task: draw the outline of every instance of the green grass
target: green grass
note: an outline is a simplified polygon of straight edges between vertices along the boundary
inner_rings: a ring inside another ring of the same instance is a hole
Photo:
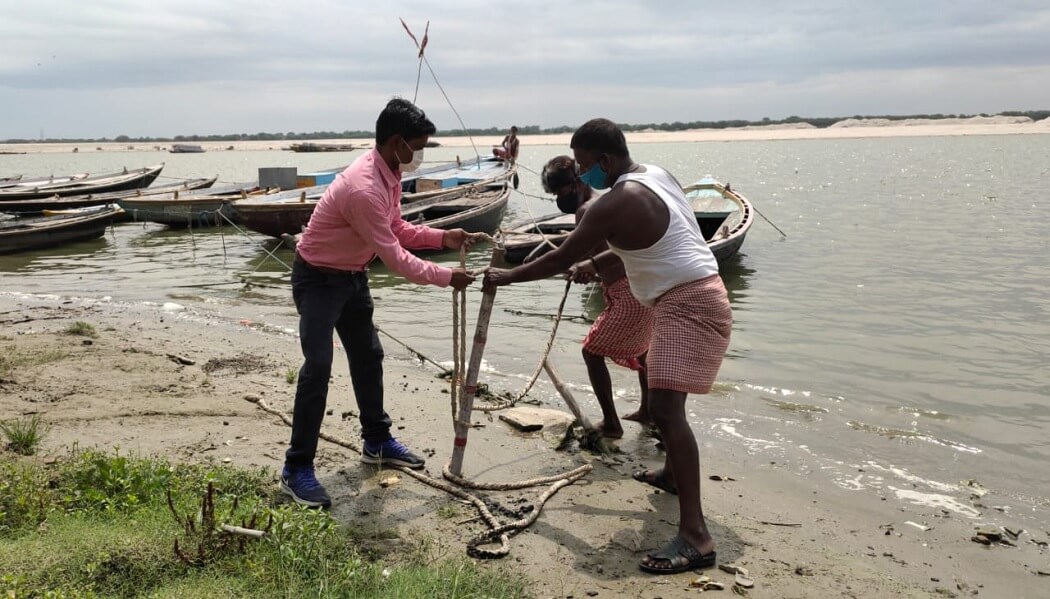
[[[97,333],[95,327],[88,323],[81,321],[77,321],[69,326],[64,330],[64,334],[91,337],[97,337]]]
[[[27,418],[22,418],[0,421],[0,432],[6,440],[6,447],[16,453],[27,456],[35,454],[39,445],[47,431],[47,427],[42,421],[39,415],[34,414]]]
[[[298,370],[294,368],[288,368],[285,372],[285,379],[288,384],[293,384],[297,381]]]
[[[9,374],[16,369],[22,367],[40,365],[60,360],[64,358],[68,355],[66,351],[54,349],[37,352],[21,352],[12,347],[0,348],[0,376]]]
[[[75,449],[66,459],[49,468],[27,459],[0,460],[0,597],[369,597],[528,598],[525,579],[492,563],[482,566],[463,557],[444,558],[425,540],[415,539],[405,543],[363,538],[362,531],[339,524],[328,512],[274,503],[271,473],[213,465],[178,465],[159,459]],[[201,531],[200,503],[209,482],[214,486],[215,522],[241,524],[255,514],[259,529],[271,522],[266,538],[221,546],[226,537],[212,529]],[[179,559],[173,549],[176,539],[185,552],[196,557],[202,543],[208,548],[193,566]],[[177,518],[167,504],[168,489]],[[187,529],[187,520],[195,523],[193,532]],[[371,539],[372,550],[361,549]]]

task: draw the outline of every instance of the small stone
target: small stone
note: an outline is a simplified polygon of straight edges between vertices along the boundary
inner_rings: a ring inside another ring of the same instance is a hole
[[[225,421],[225,420],[221,423],[225,426],[229,426],[229,421]]]

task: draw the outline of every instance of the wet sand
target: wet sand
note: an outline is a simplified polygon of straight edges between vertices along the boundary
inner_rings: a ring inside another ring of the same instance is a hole
[[[0,414],[9,417],[38,413],[51,427],[42,455],[59,457],[70,445],[113,447],[188,461],[215,460],[279,470],[290,429],[244,398],[255,395],[279,410],[290,410],[294,391],[285,374],[301,362],[293,332],[267,329],[234,317],[193,312],[173,304],[162,306],[0,293],[0,351],[6,356],[29,356],[58,351],[50,363],[20,366],[0,376]],[[702,456],[705,510],[718,546],[719,562],[746,565],[755,581],[750,597],[1041,597],[1050,589],[1050,559],[1050,526],[1022,533],[1012,544],[985,546],[972,541],[976,527],[1011,526],[1009,516],[995,510],[995,489],[964,506],[909,503],[896,496],[851,492],[748,453],[747,447],[714,441],[697,428]],[[654,577],[639,572],[638,560],[675,534],[676,499],[631,480],[632,470],[658,465],[662,458],[653,441],[630,422],[618,456],[600,459],[585,452],[556,452],[541,435],[515,433],[500,421],[476,413],[466,456],[464,474],[480,481],[518,480],[562,472],[588,462],[595,468],[585,479],[555,494],[530,530],[511,538],[511,554],[502,563],[522,570],[533,580],[536,597],[695,597],[689,584],[697,574]],[[463,553],[465,541],[483,529],[471,508],[406,476],[387,488],[378,484],[388,473],[360,464],[352,451],[322,441],[317,462],[320,478],[334,498],[333,514],[339,521],[400,531],[405,544],[426,535],[451,553]],[[429,456],[427,470],[437,478],[451,451],[452,430],[447,382],[435,377],[436,369],[408,359],[406,352],[385,338],[387,404],[398,436]],[[357,439],[356,407],[350,393],[344,356],[335,363],[325,430],[348,439]],[[509,508],[534,499],[539,489],[487,494]],[[93,324],[99,335],[90,342],[61,332],[77,320]],[[732,587],[733,576],[717,569],[706,572],[714,579]],[[170,355],[191,359],[192,365],[179,364]]]

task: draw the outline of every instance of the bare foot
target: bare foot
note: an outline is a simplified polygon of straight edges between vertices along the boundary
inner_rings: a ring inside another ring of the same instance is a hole
[[[641,410],[628,414],[622,417],[622,419],[630,421],[637,422],[644,425],[651,425],[652,423],[651,419],[648,413],[643,413]]]
[[[601,432],[603,437],[614,439],[619,439],[623,437],[624,432],[622,428],[618,423],[615,425],[606,425],[604,421],[597,423],[596,428]]]

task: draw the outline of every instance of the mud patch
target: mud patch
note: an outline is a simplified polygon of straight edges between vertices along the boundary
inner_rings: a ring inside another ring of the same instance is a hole
[[[201,368],[207,374],[216,376],[235,375],[240,375],[267,371],[276,367],[264,357],[252,354],[245,353],[226,358],[212,358]]]

